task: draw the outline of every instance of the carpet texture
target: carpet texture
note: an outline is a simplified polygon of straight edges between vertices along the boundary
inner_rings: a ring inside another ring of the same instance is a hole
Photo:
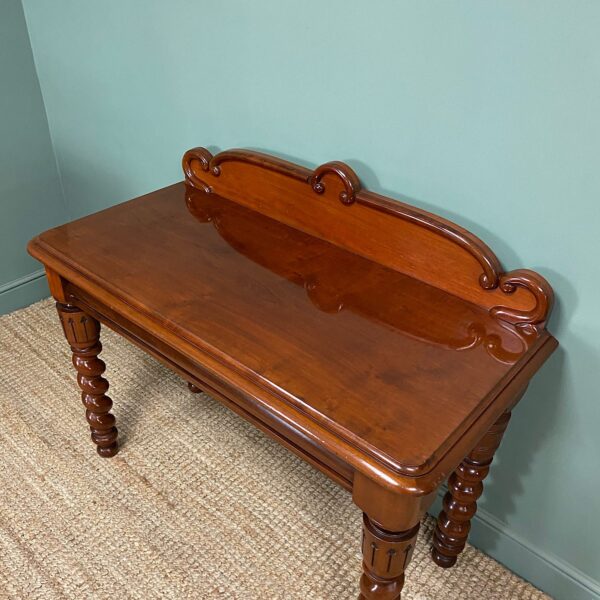
[[[335,600],[356,599],[361,561],[359,547],[362,516],[347,493],[205,394],[192,395],[181,379],[105,327],[101,338],[122,447],[115,459],[100,459],[90,441],[68,348],[52,302],[48,300],[0,318],[0,599],[154,599]],[[408,571],[403,600],[433,600],[542,599],[548,597],[470,546],[454,569],[444,571],[434,565],[427,554],[434,520],[425,519],[418,547]]]

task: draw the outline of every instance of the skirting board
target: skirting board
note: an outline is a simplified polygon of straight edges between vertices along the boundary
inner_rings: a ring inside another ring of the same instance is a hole
[[[5,314],[12,311],[29,305],[45,297],[49,296],[49,289],[46,281],[44,269],[41,269],[5,284],[0,285],[0,314]]]
[[[518,575],[553,597],[556,600],[600,600],[600,582],[594,580],[557,556],[533,547],[516,533],[508,529],[506,525],[484,509],[478,508],[469,537],[470,543],[499,562]],[[437,516],[441,510],[443,494],[447,491],[443,488],[429,511],[431,515]]]

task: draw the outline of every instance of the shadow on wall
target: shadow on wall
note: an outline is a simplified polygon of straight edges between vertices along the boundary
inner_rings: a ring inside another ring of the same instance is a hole
[[[568,360],[570,356],[592,356],[598,351],[586,345],[570,331],[569,325],[578,303],[576,290],[565,276],[548,268],[524,264],[516,252],[501,239],[481,226],[460,215],[436,206],[382,188],[374,171],[367,164],[355,159],[345,160],[356,172],[366,188],[443,216],[473,232],[491,247],[504,264],[512,265],[516,268],[532,268],[548,279],[555,292],[555,304],[548,328],[562,343],[530,384],[527,393],[515,409],[503,443],[497,453],[490,476],[486,481],[481,508],[488,509],[493,517],[504,524],[510,515],[516,512],[520,497],[527,493],[539,508],[540,528],[547,513],[544,509],[544,504],[552,490],[551,479],[546,479],[547,487],[539,486],[534,489],[525,489],[525,482],[532,469],[537,454],[543,451],[554,434],[568,405],[569,399],[573,397],[572,384],[576,376]],[[489,529],[486,536],[478,537],[478,547],[495,557],[502,533]],[[432,512],[436,513],[439,506],[438,502]],[[600,365],[600,354],[595,362]],[[485,501],[492,497],[493,502]]]
[[[490,476],[485,485],[485,493],[481,506],[485,510],[490,503],[485,501],[486,497],[493,498],[493,515],[505,524],[509,515],[515,512],[518,500],[526,491],[523,482],[531,471],[535,456],[545,448],[547,439],[552,437],[569,400],[568,385],[573,376],[569,368],[567,349],[562,344],[542,367],[538,375],[533,378],[524,397],[515,409],[503,443],[498,451]],[[568,336],[568,324],[577,302],[576,290],[563,276],[549,269],[536,269],[551,282],[556,293],[556,301],[548,328],[560,339],[568,340],[569,352],[584,353],[592,349],[573,349],[573,336]],[[549,490],[537,487],[533,490],[528,488],[526,493],[535,495],[535,501],[539,508],[539,514],[544,514],[544,501]],[[498,538],[485,538],[485,545],[478,544],[487,553],[496,549]]]
[[[354,169],[365,188],[376,193],[391,197],[411,205],[436,214],[461,226],[478,236],[493,250],[495,254],[504,259],[502,263],[519,265],[521,261],[515,251],[501,239],[483,227],[478,223],[470,220],[463,215],[452,212],[443,207],[409,197],[402,194],[397,191],[391,191],[381,187],[377,175],[368,165],[357,159],[349,159],[344,161]]]
[[[62,180],[67,204],[68,220],[76,219],[143,195],[182,180],[183,176],[180,161],[184,151],[162,170],[153,169],[143,157],[135,158],[141,163],[127,166],[123,171],[110,168],[80,153],[77,157],[69,155],[68,159],[64,158],[65,151],[59,145],[57,152],[63,156],[62,160],[67,167],[62,168]]]
[[[554,354],[542,368],[542,375],[533,379],[525,396],[513,412],[513,416],[502,444],[497,452],[489,478],[485,481],[485,495],[480,507],[486,509],[490,504],[484,500],[486,496],[494,499],[493,515],[503,523],[507,523],[507,517],[516,511],[519,497],[525,493],[534,494],[541,510],[547,491],[538,487],[534,490],[525,487],[523,482],[531,471],[535,455],[543,450],[547,439],[552,437],[555,424],[559,421],[561,406],[564,402],[565,352],[560,346]],[[484,546],[479,545],[487,554],[495,548],[499,539],[495,538],[486,538]]]

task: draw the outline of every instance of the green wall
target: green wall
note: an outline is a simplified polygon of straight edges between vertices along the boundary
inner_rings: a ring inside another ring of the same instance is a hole
[[[559,599],[600,598],[600,522],[598,518],[600,440],[598,387],[600,323],[598,316],[600,231],[600,2],[578,0],[332,1],[245,1],[24,0],[25,11],[70,217],[82,215],[181,179],[179,159],[185,149],[199,144],[214,148],[256,147],[312,166],[335,158],[349,162],[367,186],[445,215],[481,235],[497,252],[507,269],[526,266],[540,270],[556,288],[558,304],[550,326],[562,344],[517,410],[495,466],[473,534],[475,544]]]
[[[65,220],[66,214],[56,163],[51,144],[48,127],[22,7],[20,0],[1,0],[0,5],[0,315],[48,295],[48,290],[41,265],[28,256],[25,249],[27,241],[37,233]]]

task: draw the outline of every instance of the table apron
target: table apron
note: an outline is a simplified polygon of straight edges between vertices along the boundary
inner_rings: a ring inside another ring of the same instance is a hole
[[[354,470],[350,465],[317,444],[312,440],[275,416],[263,411],[258,414],[251,412],[235,400],[235,388],[179,351],[172,348],[148,332],[80,289],[68,283],[68,289],[70,300],[111,329],[154,357],[163,364],[223,403],[232,410],[318,469],[347,490],[352,490]]]

